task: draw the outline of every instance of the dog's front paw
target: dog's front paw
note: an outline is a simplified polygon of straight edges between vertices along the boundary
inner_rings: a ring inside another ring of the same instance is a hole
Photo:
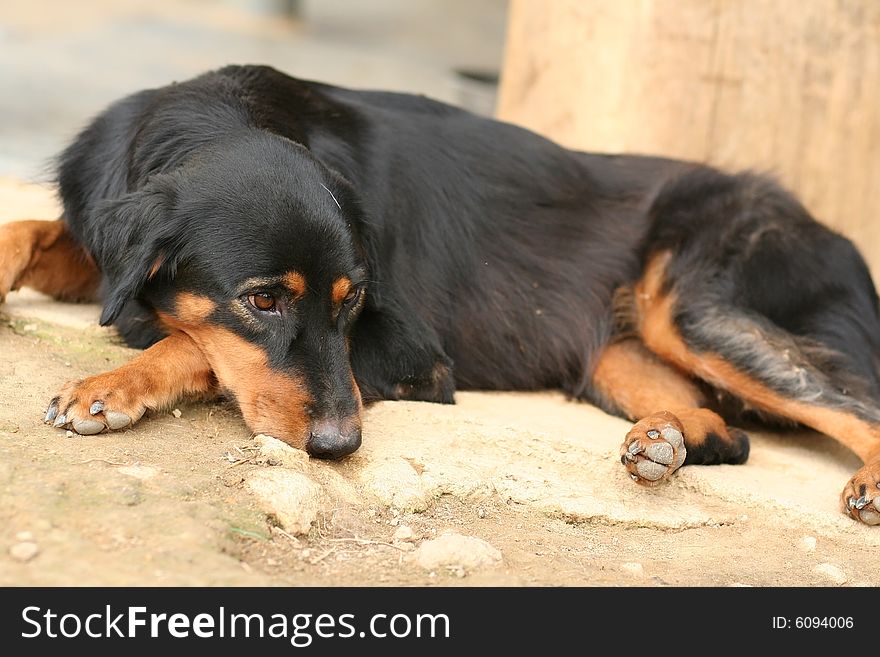
[[[445,358],[437,361],[429,371],[421,376],[408,376],[401,382],[394,385],[392,391],[386,397],[400,400],[423,401],[438,403],[453,403],[455,387],[452,369]]]
[[[844,512],[856,520],[869,525],[880,525],[880,461],[876,461],[866,465],[858,471],[855,474],[844,489],[841,498]]]
[[[671,413],[665,411],[648,416],[636,423],[628,433],[621,447],[621,461],[634,481],[642,485],[653,486],[665,479],[683,464],[686,456],[683,426],[677,417]]]
[[[130,426],[141,418],[147,407],[144,392],[133,377],[126,377],[115,371],[67,383],[56,397],[51,400],[43,421],[56,427],[69,429],[81,435],[94,435],[106,430],[119,430]]]

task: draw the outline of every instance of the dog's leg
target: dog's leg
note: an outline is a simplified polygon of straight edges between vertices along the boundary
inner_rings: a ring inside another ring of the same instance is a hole
[[[27,220],[0,224],[0,303],[9,292],[26,285],[60,300],[77,301],[94,300],[100,279],[100,275],[93,261],[83,248],[73,239],[63,220],[50,221]]]
[[[78,381],[68,382],[50,404],[44,421],[54,426],[68,428],[83,435],[97,434],[107,429],[114,430],[128,427],[141,418],[145,410],[165,407],[184,395],[212,393],[216,385],[214,374],[202,351],[191,338],[182,332],[176,332],[161,340],[128,363],[115,370]]]
[[[844,489],[842,499],[845,512],[866,524],[880,524],[880,409],[868,395],[855,394],[841,383],[846,373],[832,368],[821,368],[822,361],[835,355],[779,328],[759,316],[715,299],[700,301],[698,295],[691,295],[684,311],[675,282],[667,280],[666,269],[671,257],[667,252],[652,258],[636,290],[640,335],[648,348],[667,362],[684,371],[736,396],[756,409],[800,423],[830,436],[849,448],[866,463]]]
[[[444,353],[434,330],[423,324],[414,312],[404,312],[387,309],[377,311],[367,307],[354,326],[351,339],[351,364],[365,404],[381,400],[405,400],[453,403],[455,386],[450,359]]]
[[[592,380],[595,401],[602,407],[638,421],[626,436],[621,447],[621,461],[636,482],[650,486],[656,485],[682,465],[699,464],[744,463],[748,456],[749,444],[746,434],[738,429],[727,427],[723,419],[711,410],[703,407],[705,402],[702,392],[691,380],[649,352],[639,340],[630,338],[609,345],[599,356]]]

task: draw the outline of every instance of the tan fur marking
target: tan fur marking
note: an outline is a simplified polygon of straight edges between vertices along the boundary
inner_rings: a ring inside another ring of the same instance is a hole
[[[622,410],[628,418],[637,421],[663,411],[670,411],[683,425],[687,444],[692,447],[701,444],[710,432],[722,439],[729,439],[726,423],[717,413],[702,407],[706,401],[698,387],[681,372],[660,360],[636,339],[626,339],[608,346],[600,355],[594,374],[593,383],[598,391]]]
[[[663,272],[669,257],[665,254],[652,260],[643,279],[636,287],[636,302],[639,310],[640,332],[646,346],[663,359],[719,388],[729,391],[757,408],[797,421],[830,436],[845,445],[865,461],[877,453],[880,445],[880,431],[854,415],[838,410],[788,399],[770,389],[760,382],[741,372],[717,354],[691,352],[679,334],[672,320],[672,310],[676,304],[673,296],[662,292]]]
[[[67,413],[72,417],[91,418],[90,407],[95,400],[103,401],[107,409],[126,414],[135,419],[140,417],[145,410],[166,407],[184,395],[213,393],[215,381],[209,364],[201,350],[190,337],[180,332],[174,332],[147,349],[131,361],[114,370],[67,384],[60,394],[59,407],[63,410],[72,404]]]
[[[610,345],[601,353],[593,375],[593,384],[602,395],[612,400],[629,418],[636,420],[662,409],[671,410],[675,408],[697,408],[703,404],[703,396],[695,384],[669,365],[661,361],[637,340],[628,339]]]
[[[156,275],[163,264],[165,259],[164,254],[160,254],[156,259],[152,265],[148,273],[147,279],[150,280]]]
[[[190,292],[181,292],[177,294],[175,301],[175,312],[178,319],[183,322],[190,323],[196,323],[204,321],[216,308],[214,302],[207,298]]]
[[[684,427],[685,442],[688,447],[697,447],[704,443],[707,436],[713,434],[723,441],[730,441],[731,437],[728,431],[726,423],[723,418],[713,411],[705,408],[679,409],[673,410],[676,416]]]
[[[290,289],[295,299],[298,299],[304,296],[307,288],[306,281],[302,274],[295,272],[287,272],[282,278],[284,285]]]
[[[334,281],[331,291],[331,298],[334,305],[337,306],[341,305],[351,290],[352,282],[348,277],[340,277]]]
[[[60,300],[79,301],[94,300],[100,279],[100,275],[93,260],[68,232],[66,224],[61,220],[52,221],[26,220],[0,225],[0,302],[11,291],[24,286],[33,288]]]
[[[225,328],[213,325],[186,321],[159,312],[160,319],[167,327],[184,332],[196,343],[207,359],[220,385],[234,394],[247,424],[252,431],[272,435],[299,449],[305,449],[310,434],[310,419],[307,407],[313,402],[304,382],[270,368],[266,354],[258,347]]]

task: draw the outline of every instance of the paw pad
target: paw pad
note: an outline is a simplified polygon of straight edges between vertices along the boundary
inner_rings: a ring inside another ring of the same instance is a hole
[[[657,484],[683,465],[686,455],[682,424],[672,413],[662,412],[648,417],[637,423],[627,435],[621,448],[621,461],[634,481],[643,485],[652,486]]]

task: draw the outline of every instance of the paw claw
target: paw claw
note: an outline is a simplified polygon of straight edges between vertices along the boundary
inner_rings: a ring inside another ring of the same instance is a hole
[[[51,401],[43,421],[46,423],[50,423],[54,421],[57,416],[58,410],[58,402],[57,398]]]
[[[67,422],[67,418],[65,414],[61,414],[63,415],[58,416],[53,423],[53,427],[58,428],[64,426]]]
[[[96,415],[104,411],[105,406],[103,401],[98,400],[91,405],[88,412],[92,415]]]

